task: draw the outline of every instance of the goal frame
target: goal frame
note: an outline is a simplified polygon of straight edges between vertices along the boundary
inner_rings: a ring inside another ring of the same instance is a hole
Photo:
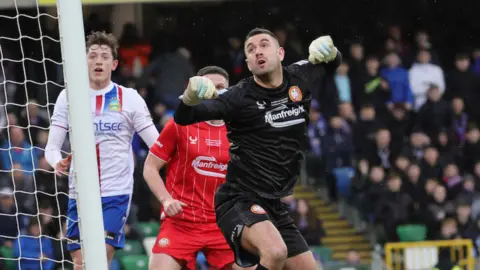
[[[61,46],[69,115],[69,130],[74,167],[73,172],[77,195],[77,202],[83,259],[83,267],[87,270],[108,270],[105,242],[105,237],[97,161],[90,99],[88,73],[82,7],[82,0],[57,0],[57,8]]]

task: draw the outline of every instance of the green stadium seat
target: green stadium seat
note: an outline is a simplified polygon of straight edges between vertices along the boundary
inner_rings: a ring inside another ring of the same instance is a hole
[[[135,255],[145,255],[142,244],[140,241],[130,240],[126,240],[124,249],[122,250],[118,250],[115,252],[115,256],[120,259],[126,256]]]
[[[149,257],[152,253],[152,249],[156,243],[156,237],[146,237],[148,238],[144,238],[142,242],[144,250],[146,251],[146,255],[149,255]]]
[[[370,269],[370,266],[366,265],[350,265],[344,264],[346,265],[330,266],[329,266],[324,269],[329,270],[366,270]]]
[[[310,246],[310,249],[314,255],[316,259],[321,261],[322,262],[327,262],[332,260],[332,255],[333,251],[329,248],[324,246]]]
[[[0,246],[0,256],[6,258],[13,258],[13,249],[5,246]],[[6,270],[14,270],[17,263],[17,261],[11,260],[3,260],[4,265],[6,268]]]
[[[396,228],[397,234],[401,242],[408,242],[425,241],[427,232],[427,230],[426,226],[422,225],[415,225],[411,224],[409,225],[403,225],[399,226]]]
[[[141,230],[144,235],[144,237],[156,237],[158,233],[160,225],[159,222],[142,222],[138,224]]]
[[[149,257],[145,255],[127,255],[129,256],[125,256],[120,259],[122,267],[122,270],[148,270],[148,267]]]

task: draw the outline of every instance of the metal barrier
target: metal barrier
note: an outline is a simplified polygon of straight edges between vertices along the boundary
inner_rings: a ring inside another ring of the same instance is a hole
[[[472,240],[458,239],[456,240],[426,241],[422,242],[409,242],[387,243],[384,248],[385,252],[385,262],[388,270],[402,270],[406,269],[411,270],[418,270],[435,269],[436,265],[449,254],[449,261],[467,270],[474,270],[475,261]]]

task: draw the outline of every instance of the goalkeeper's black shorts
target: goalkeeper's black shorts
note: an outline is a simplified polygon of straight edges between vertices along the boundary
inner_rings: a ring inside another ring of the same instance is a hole
[[[217,191],[215,197],[215,206],[217,223],[228,243],[235,255],[235,262],[242,267],[248,267],[258,264],[260,258],[257,254],[253,254],[242,248],[240,240],[242,231],[245,226],[249,227],[256,223],[267,220],[270,220],[279,231],[287,247],[289,258],[310,250],[308,245],[299,231],[289,213],[289,207],[279,199],[266,199],[244,191],[235,190],[227,184],[223,184]]]

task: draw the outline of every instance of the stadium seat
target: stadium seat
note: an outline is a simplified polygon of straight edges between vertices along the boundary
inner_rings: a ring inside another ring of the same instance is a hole
[[[143,247],[146,252],[146,253],[149,257],[152,253],[152,249],[156,243],[156,237],[148,237],[143,240]]]
[[[208,269],[207,260],[203,252],[198,252],[197,255],[196,259],[197,265],[197,269]]]
[[[159,226],[159,222],[155,221],[156,222],[143,222],[139,223],[139,226],[141,230],[144,235],[144,237],[156,237],[158,233],[160,225]]]
[[[337,168],[333,170],[333,174],[335,175],[338,195],[345,198],[349,198],[351,194],[351,179],[354,177],[355,173],[355,169],[351,167],[346,167],[342,168]]]
[[[317,261],[326,262],[331,261],[332,259],[332,255],[333,251],[329,248],[324,246],[310,246],[310,250],[311,250],[314,256]]]
[[[141,255],[145,254],[143,249],[142,244],[140,241],[130,240],[126,240],[124,249],[116,251],[115,256],[121,260],[123,257],[133,255]]]
[[[426,226],[422,225],[415,225],[411,224],[413,225],[405,225],[399,226],[396,228],[397,234],[401,242],[406,242],[425,241],[427,232],[427,230]]]
[[[366,270],[370,269],[370,266],[368,265],[357,265],[339,264],[341,265],[328,266],[324,269],[329,270]]]
[[[125,256],[120,259],[122,267],[122,270],[146,270],[148,269],[148,265],[149,257],[145,255],[127,255],[129,256]]]
[[[7,258],[13,258],[13,249],[5,246],[0,246],[0,257]],[[16,263],[16,261],[12,260],[4,260],[3,263],[7,270],[14,269],[15,269]]]

